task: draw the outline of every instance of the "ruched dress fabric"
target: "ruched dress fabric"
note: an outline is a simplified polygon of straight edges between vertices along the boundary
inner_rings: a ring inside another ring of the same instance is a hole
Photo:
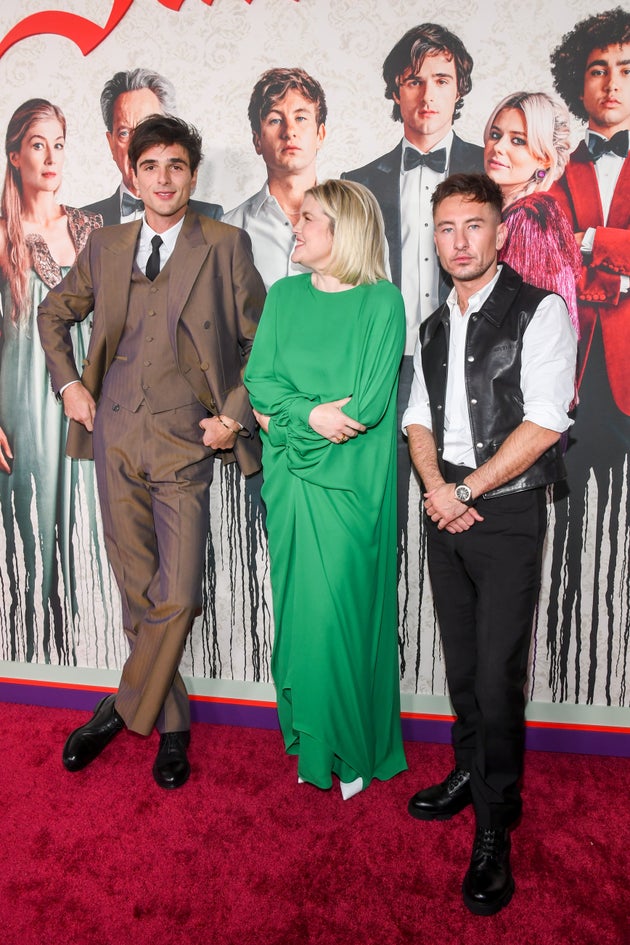
[[[333,772],[345,783],[361,777],[366,788],[372,778],[387,779],[406,768],[401,732],[397,637],[396,526],[396,389],[405,336],[404,306],[399,291],[386,280],[333,293],[317,290],[308,274],[284,278],[271,287],[244,377],[255,409],[271,416],[268,434],[263,433],[263,499],[266,506],[275,628],[271,668],[277,693],[279,719],[287,752],[298,755],[298,777],[325,789],[331,786]],[[309,427],[308,418],[313,406],[352,395],[344,411],[367,426],[367,432],[338,445],[330,442]]]

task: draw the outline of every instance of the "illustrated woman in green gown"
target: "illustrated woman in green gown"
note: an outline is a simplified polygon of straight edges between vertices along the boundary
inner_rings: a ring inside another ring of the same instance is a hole
[[[385,277],[383,221],[375,198],[358,183],[330,180],[309,190],[304,198],[292,259],[313,271],[283,279],[271,287],[244,377],[263,434],[263,499],[266,505],[275,629],[272,663],[280,723],[287,752],[298,756],[298,779],[328,789],[337,775],[345,799],[368,786],[372,778],[385,780],[406,768],[401,736],[397,649],[396,535],[396,388],[405,335],[404,309],[401,294]]]
[[[4,658],[72,663],[72,628],[75,615],[74,552],[83,553],[92,563],[91,579],[95,585],[110,578],[100,565],[91,464],[84,464],[82,489],[87,505],[80,510],[87,529],[80,544],[73,532],[77,511],[75,504],[79,472],[78,463],[65,457],[66,424],[61,407],[53,394],[36,326],[37,305],[70,268],[92,229],[101,225],[101,217],[58,204],[55,197],[62,183],[66,126],[61,110],[44,99],[32,99],[19,106],[8,123],[5,146],[7,165],[2,195],[2,217],[0,221],[0,293],[2,312],[0,347],[0,507],[5,554],[0,559],[0,611],[4,616],[1,641]],[[75,342],[79,364],[87,346],[77,333]]]

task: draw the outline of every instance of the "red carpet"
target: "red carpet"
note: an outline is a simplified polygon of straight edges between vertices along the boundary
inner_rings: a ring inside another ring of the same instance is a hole
[[[442,778],[452,763],[449,747],[409,742],[407,748],[410,771],[386,783],[375,782],[366,792],[344,803],[337,789],[327,793],[296,782],[295,759],[284,756],[278,732],[196,724],[190,752],[193,773],[187,785],[171,794],[156,787],[150,774],[158,737],[146,741],[124,732],[84,773],[68,774],[61,765],[61,747],[69,731],[87,718],[86,713],[3,704],[4,746],[0,771],[3,824],[0,858],[0,943],[8,945],[403,945],[630,945],[630,892],[629,759],[538,753],[527,753],[523,823],[513,836],[513,865],[517,888],[511,905],[492,918],[471,916],[461,901],[460,886],[469,858],[474,823],[470,809],[445,824],[416,822],[406,812],[407,799],[420,787]]]

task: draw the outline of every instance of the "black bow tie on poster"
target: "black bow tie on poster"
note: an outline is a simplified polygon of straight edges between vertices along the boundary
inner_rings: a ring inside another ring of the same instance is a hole
[[[611,153],[623,158],[627,157],[629,145],[629,135],[628,130],[621,130],[614,135],[609,139],[603,138],[595,134],[589,134],[588,141],[588,148],[592,161],[595,162],[604,154]]]
[[[121,205],[122,216],[128,216],[136,212],[140,212],[144,210],[144,204],[142,200],[133,197],[127,193],[123,193]]]
[[[423,154],[413,148],[406,147],[404,151],[403,160],[403,167],[405,171],[412,169],[419,166],[425,166],[437,173],[443,173],[446,169],[446,161],[447,157],[445,148],[441,148],[436,151]]]

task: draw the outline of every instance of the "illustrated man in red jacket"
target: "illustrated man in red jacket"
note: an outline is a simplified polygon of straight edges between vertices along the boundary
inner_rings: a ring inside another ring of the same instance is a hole
[[[571,156],[564,175],[552,189],[572,225],[584,261],[577,289],[581,333],[578,370],[579,398],[566,457],[570,490],[568,498],[555,504],[559,522],[554,534],[553,584],[548,613],[549,648],[552,660],[552,684],[566,693],[571,665],[578,666],[586,654],[589,669],[582,677],[576,668],[575,687],[585,685],[587,701],[594,699],[598,673],[604,680],[610,677],[615,628],[619,626],[615,588],[622,579],[622,542],[630,523],[630,510],[622,501],[628,487],[627,464],[630,451],[630,161],[628,157],[630,120],[630,10],[618,8],[581,20],[550,55],[555,88],[574,115],[587,123],[585,137]],[[593,580],[583,581],[584,551],[592,556]],[[589,634],[576,632],[583,614],[590,625]],[[569,654],[573,644],[578,648],[577,659]]]

